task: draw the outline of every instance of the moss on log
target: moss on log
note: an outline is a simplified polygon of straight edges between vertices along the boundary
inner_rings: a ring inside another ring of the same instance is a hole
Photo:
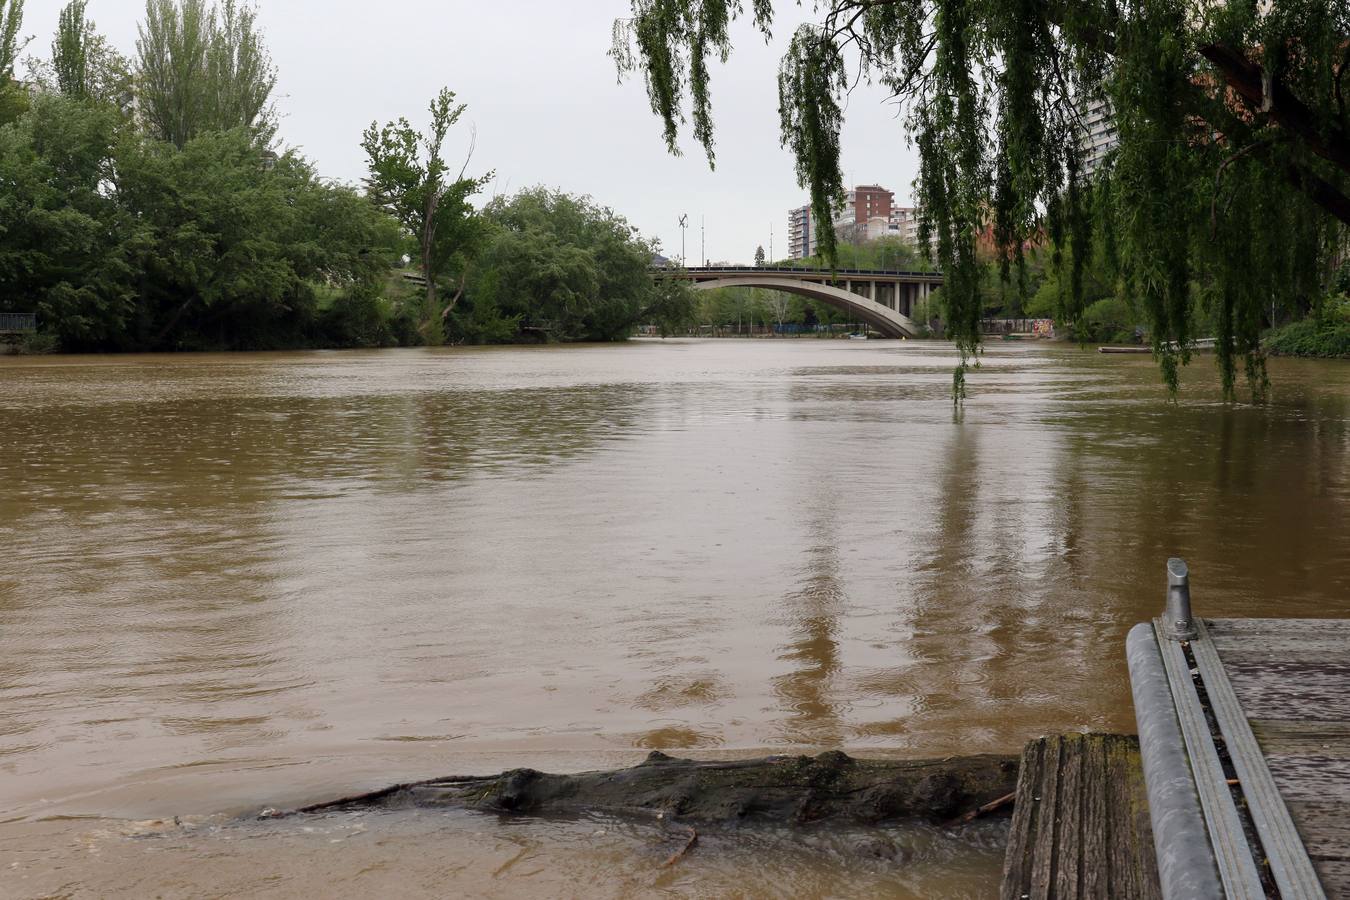
[[[942,823],[1014,791],[1018,770],[1017,756],[985,755],[922,760],[857,759],[833,750],[816,756],[779,756],[737,761],[702,761],[674,758],[656,751],[634,768],[563,775],[518,768],[490,777],[453,777],[399,785],[371,793],[306,807],[298,813],[362,808],[459,807],[506,813],[561,814],[588,811],[665,815],[692,822],[768,821],[797,824],[827,820],[872,824],[915,817]]]

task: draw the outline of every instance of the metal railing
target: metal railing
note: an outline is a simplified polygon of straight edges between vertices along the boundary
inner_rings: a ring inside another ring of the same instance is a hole
[[[6,333],[19,334],[36,332],[37,328],[36,313],[0,313],[0,334]]]
[[[780,266],[747,266],[741,265],[680,267],[672,266],[652,266],[653,271],[697,274],[712,273],[741,272],[761,274],[766,273],[787,273],[801,275],[815,275],[836,277],[846,275],[876,277],[911,277],[942,278],[941,272],[879,269],[856,269],[840,268],[836,269]]]

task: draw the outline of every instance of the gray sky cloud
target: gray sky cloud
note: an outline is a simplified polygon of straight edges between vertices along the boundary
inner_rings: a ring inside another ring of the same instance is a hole
[[[700,254],[699,219],[706,221],[706,256],[748,263],[758,243],[769,248],[772,227],[775,254],[785,256],[786,210],[805,201],[805,192],[796,187],[792,159],[779,145],[776,85],[777,64],[787,40],[804,15],[796,5],[783,3],[771,46],[742,21],[730,63],[714,67],[712,84],[717,132],[717,169],[710,172],[702,150],[686,138],[682,157],[668,155],[640,79],[617,84],[613,63],[607,56],[613,19],[628,14],[628,0],[500,0],[494,3],[460,0],[393,0],[379,5],[351,0],[259,0],[260,20],[278,71],[282,140],[314,160],[325,175],[353,181],[365,174],[359,134],[372,121],[404,117],[423,125],[427,101],[445,84],[470,106],[464,120],[477,128],[477,147],[470,171],[496,170],[491,192],[509,193],[538,183],[588,195],[623,214],[646,234],[660,238],[667,253],[680,253],[679,214],[688,213],[687,253],[692,263]],[[893,106],[885,104],[883,91],[863,86],[851,95],[844,139],[844,169],[849,184],[880,182],[896,192],[897,202],[908,203],[917,163]],[[89,16],[121,51],[132,55],[144,0],[89,0]],[[28,0],[23,33],[34,37],[28,53],[45,57],[63,0]],[[468,129],[461,126],[455,153],[467,149]]]

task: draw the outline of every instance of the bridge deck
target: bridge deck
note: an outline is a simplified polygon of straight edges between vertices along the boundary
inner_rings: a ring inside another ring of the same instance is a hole
[[[775,274],[802,277],[818,277],[833,280],[912,280],[942,282],[942,273],[929,271],[880,269],[859,269],[786,266],[694,266],[682,268],[654,267],[653,271],[660,271],[679,277],[691,277],[740,274],[761,275]]]

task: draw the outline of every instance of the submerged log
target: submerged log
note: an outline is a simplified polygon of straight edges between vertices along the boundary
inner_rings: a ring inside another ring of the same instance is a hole
[[[856,759],[836,750],[815,756],[779,756],[737,761],[695,761],[652,752],[643,763],[628,769],[561,775],[520,768],[489,777],[452,777],[400,785],[366,794],[305,807],[299,813],[369,808],[458,807],[506,813],[548,814],[592,811],[662,815],[693,822],[770,821],[798,824],[826,820],[871,824],[913,817],[941,823],[1003,797],[1015,789],[1019,763],[1016,756],[984,755],[923,760]]]

